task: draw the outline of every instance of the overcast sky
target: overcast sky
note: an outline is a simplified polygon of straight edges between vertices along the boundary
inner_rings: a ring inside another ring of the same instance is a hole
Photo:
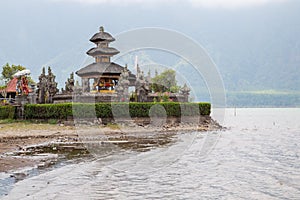
[[[214,8],[219,8],[234,9],[243,7],[254,6],[260,6],[265,4],[274,3],[278,3],[287,1],[289,0],[184,0],[186,1],[178,0],[53,0],[51,1],[60,2],[76,2],[84,4],[110,4],[119,6],[122,5],[138,4],[145,5],[145,4],[155,6],[153,5],[158,6],[164,4],[179,4],[184,2],[191,5],[195,7]]]
[[[24,65],[32,70],[35,77],[39,76],[41,67],[51,65],[57,73],[58,79],[65,80],[68,72],[78,70],[83,61],[87,58],[86,51],[94,45],[89,42],[90,37],[99,30],[99,26],[104,26],[106,31],[114,35],[127,30],[144,27],[160,27],[178,31],[192,38],[205,47],[219,67],[225,78],[228,69],[233,66],[238,66],[241,62],[246,60],[249,66],[256,65],[266,65],[271,62],[283,61],[286,57],[283,52],[289,56],[297,55],[297,51],[289,52],[293,49],[300,49],[299,36],[300,0],[294,0],[168,0],[36,0],[0,0],[0,65],[4,65],[6,62]],[[270,60],[261,59],[262,64],[256,60],[263,55]]]

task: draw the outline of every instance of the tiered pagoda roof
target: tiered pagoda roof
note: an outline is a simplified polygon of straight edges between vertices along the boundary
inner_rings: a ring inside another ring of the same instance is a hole
[[[109,34],[110,33],[104,32],[104,28],[101,26],[98,33],[94,34],[90,40],[90,41],[95,43],[103,41],[113,42],[116,39]]]
[[[95,62],[86,66],[86,67],[82,68],[76,72],[77,75],[81,77],[92,78],[98,76],[109,76],[107,75],[116,76],[120,76],[120,75],[124,69],[124,67],[117,64],[113,62],[110,62],[110,58],[115,55],[119,53],[119,51],[113,47],[109,47],[109,43],[115,41],[115,38],[111,36],[112,35],[106,32],[105,32],[103,27],[100,27],[99,32],[93,35],[90,40],[91,42],[95,43],[96,47],[94,47],[87,51],[87,54],[95,58]],[[129,79],[133,80],[135,79],[135,75],[129,72]]]
[[[118,54],[119,52],[118,50],[112,47],[104,47],[106,48],[100,47],[96,47],[92,48],[88,51],[87,52],[88,55],[91,56],[96,56],[100,54],[103,55],[113,55],[111,56]]]
[[[99,76],[107,74],[120,74],[124,68],[118,64],[116,63],[112,62],[110,63],[92,63],[76,72],[78,75],[83,74],[93,77],[94,76]],[[135,75],[134,75],[130,73],[130,77],[135,78]]]

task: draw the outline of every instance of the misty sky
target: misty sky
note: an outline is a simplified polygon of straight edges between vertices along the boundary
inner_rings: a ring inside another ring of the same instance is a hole
[[[7,63],[24,65],[32,70],[33,77],[37,77],[42,66],[52,65],[59,79],[66,79],[70,71],[76,71],[86,58],[86,51],[94,45],[89,42],[90,37],[103,25],[107,31],[114,35],[127,30],[144,27],[158,27],[170,29],[180,32],[194,39],[206,49],[218,66],[224,79],[233,79],[232,71],[239,70],[245,74],[252,72],[249,67],[244,69],[240,63],[245,63],[249,66],[255,66],[259,69],[270,70],[271,62],[285,62],[284,59],[299,59],[297,55],[300,48],[299,38],[300,32],[299,24],[300,14],[300,2],[296,0],[190,0],[186,1],[174,0],[46,0],[10,0],[0,2],[0,65]],[[294,71],[296,66],[290,64]],[[242,79],[248,79],[246,75]]]

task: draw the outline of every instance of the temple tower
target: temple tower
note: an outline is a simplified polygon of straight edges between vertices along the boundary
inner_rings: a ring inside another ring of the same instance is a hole
[[[103,27],[101,26],[98,33],[94,34],[90,40],[92,42],[97,46],[87,51],[87,54],[95,59],[94,63],[90,64],[87,66],[77,71],[76,73],[82,80],[82,88],[83,92],[91,92],[98,93],[96,92],[107,93],[115,93],[115,86],[117,85],[120,78],[120,74],[124,71],[124,67],[123,67],[118,64],[111,62],[111,57],[119,53],[117,49],[109,46],[111,42],[116,41],[109,33],[105,32]],[[129,79],[131,87],[135,81],[135,76],[129,71]],[[91,83],[90,79],[92,81],[92,85]]]
[[[119,53],[120,52],[116,49],[112,47],[109,47],[109,43],[110,43],[116,40],[109,34],[110,33],[104,32],[104,28],[101,26],[98,33],[94,34],[92,38],[89,40],[92,42],[97,46],[91,49],[86,53],[90,56],[94,57],[96,63],[110,63],[110,58],[115,55]]]

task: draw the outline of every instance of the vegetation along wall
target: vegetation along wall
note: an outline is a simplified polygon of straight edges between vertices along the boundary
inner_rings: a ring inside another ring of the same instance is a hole
[[[15,115],[16,111],[15,110],[16,108],[12,106],[0,106],[0,119],[14,119],[16,114]]]
[[[94,104],[84,103],[73,103],[51,104],[28,104],[24,106],[24,119],[60,119],[62,120],[67,119],[70,117],[87,118],[91,118],[95,117],[100,118],[131,117],[149,117],[149,112],[155,115],[159,116],[164,114],[169,117],[191,116],[202,115],[210,115],[211,109],[211,103],[187,103],[169,102],[157,103],[151,102],[153,103],[98,103]],[[15,108],[11,106],[0,106],[0,119],[12,118],[16,118],[15,113]],[[152,109],[157,108],[159,109]]]

